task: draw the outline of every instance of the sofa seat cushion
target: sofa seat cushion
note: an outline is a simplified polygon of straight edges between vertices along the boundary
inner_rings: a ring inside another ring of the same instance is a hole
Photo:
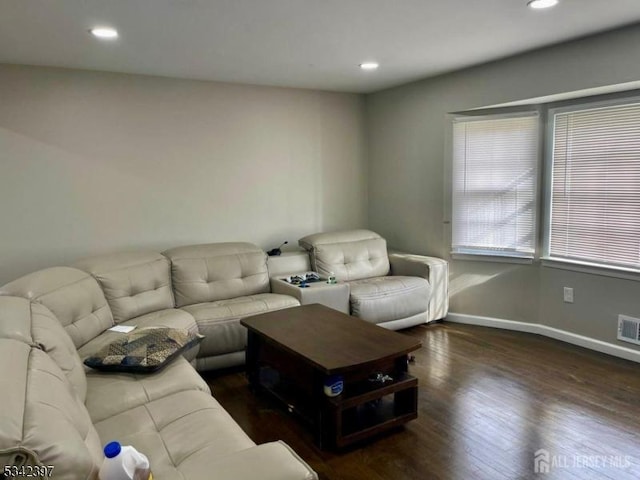
[[[152,327],[158,327],[179,328],[187,330],[193,334],[198,334],[198,327],[194,318],[189,313],[179,309],[166,309],[147,314],[121,323],[121,325],[130,326],[135,326],[139,328]],[[83,360],[101,350],[109,344],[118,339],[123,337],[124,334],[107,330],[102,333],[78,349],[78,353]],[[195,347],[184,353],[184,357],[191,361],[196,355],[198,351],[198,346]]]
[[[293,297],[286,295],[265,293],[239,297],[231,299],[198,304],[182,307],[194,317],[198,325],[199,330],[205,337],[200,345],[200,357],[224,354],[243,350],[246,345],[246,328],[240,325],[239,320],[245,317],[265,312],[298,306],[299,302]]]
[[[147,403],[181,391],[197,390],[210,394],[210,390],[207,384],[184,358],[177,358],[162,370],[154,373],[141,375],[124,373],[107,373],[96,371],[92,371],[87,374],[87,389],[86,406],[93,422],[95,423]]]
[[[196,453],[188,462],[184,462],[180,469],[185,479],[228,480],[239,479],[284,480],[317,480],[318,477],[308,464],[301,459],[288,445],[281,441],[277,441],[263,444],[212,460],[205,460],[211,452],[206,450]]]
[[[349,282],[351,291],[350,296],[351,314],[373,323],[380,323],[410,317],[427,311],[431,292],[431,286],[425,278],[402,276],[386,276],[366,279]]]
[[[125,445],[132,445],[149,458],[155,480],[173,480],[187,478],[209,478],[205,469],[211,466],[212,460],[242,450],[253,447],[254,443],[242,430],[216,400],[205,392],[195,391],[184,391],[163,397],[94,424],[103,444],[115,439]],[[182,470],[203,472],[203,476],[183,475]]]

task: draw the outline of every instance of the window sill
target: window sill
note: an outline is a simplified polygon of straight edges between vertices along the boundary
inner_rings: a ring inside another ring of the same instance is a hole
[[[572,271],[590,274],[624,279],[629,280],[640,281],[640,271],[622,267],[604,266],[586,262],[573,261],[548,257],[542,257],[542,265],[546,267]]]
[[[526,264],[532,264],[535,258],[531,257],[521,257],[502,255],[473,254],[469,253],[461,253],[451,252],[450,254],[452,259],[456,260],[471,261],[475,261],[497,263]]]

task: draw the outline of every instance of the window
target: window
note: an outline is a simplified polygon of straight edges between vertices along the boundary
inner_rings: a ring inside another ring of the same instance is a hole
[[[545,255],[552,259],[596,264],[601,266],[640,269],[640,101],[633,103],[626,99],[626,104],[597,104],[574,106],[549,111],[552,146],[550,171],[551,179],[548,192],[550,208],[546,228]]]
[[[535,252],[536,234],[539,122],[537,112],[528,112],[515,115],[457,117],[453,124],[452,253],[532,258]]]

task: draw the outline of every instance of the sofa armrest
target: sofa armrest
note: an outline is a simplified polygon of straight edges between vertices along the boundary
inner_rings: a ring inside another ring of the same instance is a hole
[[[432,295],[429,304],[428,321],[438,320],[446,317],[448,310],[448,262],[439,258],[395,252],[389,254],[389,258],[391,271],[391,275],[412,276],[417,276],[427,279],[431,285],[432,289]]]
[[[305,305],[315,303],[319,303],[344,313],[349,314],[349,300],[350,288],[348,283],[327,284],[326,282],[319,282],[309,283],[307,288],[300,288],[299,286],[290,284],[282,279],[272,277],[270,280],[272,293],[282,294],[291,296],[297,299],[301,305]]]
[[[280,256],[267,256],[267,265],[270,277],[284,276],[286,274],[294,272],[305,272],[311,270],[309,253],[303,250],[299,250],[297,251],[283,252]]]
[[[271,277],[270,280],[270,285],[271,293],[291,296],[295,298],[302,304],[302,292],[300,288],[285,281],[279,278]]]
[[[288,445],[280,441],[260,445],[244,450],[233,453],[212,461],[207,464],[206,478],[213,480],[254,480],[258,477],[262,480],[317,480],[318,476]],[[193,477],[187,476],[187,478],[205,478],[195,476]]]

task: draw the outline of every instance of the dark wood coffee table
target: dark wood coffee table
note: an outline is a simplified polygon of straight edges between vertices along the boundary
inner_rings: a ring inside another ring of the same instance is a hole
[[[284,403],[290,411],[297,413],[312,424],[317,442],[321,447],[343,447],[417,418],[417,379],[408,374],[408,353],[421,347],[421,343],[412,337],[394,332],[318,304],[312,304],[258,315],[243,319],[240,323],[248,329],[247,370],[250,386],[257,391],[266,390]],[[332,375],[341,375],[344,380],[344,390],[338,397],[328,397],[323,390],[325,379]],[[389,375],[392,379],[385,382],[376,382],[369,379],[377,374]]]

